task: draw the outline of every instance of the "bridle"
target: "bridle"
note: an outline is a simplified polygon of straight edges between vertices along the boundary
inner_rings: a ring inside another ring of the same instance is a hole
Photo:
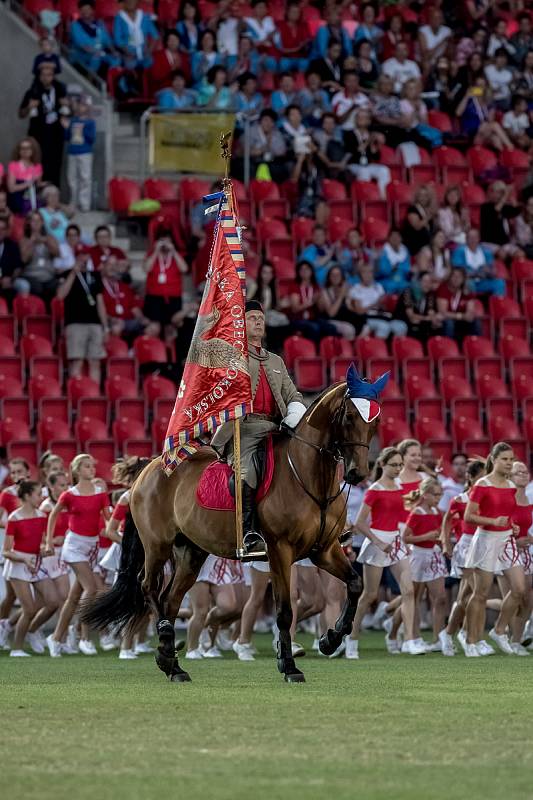
[[[290,469],[297,482],[310,499],[317,505],[320,511],[320,524],[319,535],[313,549],[318,548],[325,529],[327,512],[330,506],[343,492],[347,484],[346,480],[334,495],[328,495],[323,499],[317,498],[306,486],[291,456],[290,447],[293,439],[313,449],[322,457],[328,457],[337,463],[343,460],[342,450],[346,447],[364,447],[368,450],[370,446],[367,442],[347,440],[335,438],[330,446],[322,446],[309,441],[300,435],[294,430],[285,426],[284,430],[290,438],[287,448],[287,458]],[[346,391],[341,402],[335,412],[331,424],[334,432],[340,429],[346,412],[346,405],[350,394]],[[335,528],[347,505],[351,489],[350,485],[341,513],[329,533]],[[307,421],[308,412],[301,420]]]

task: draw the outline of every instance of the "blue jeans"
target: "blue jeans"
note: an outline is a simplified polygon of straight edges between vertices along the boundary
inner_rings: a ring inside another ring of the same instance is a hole
[[[502,297],[505,296],[506,290],[506,284],[504,279],[498,278],[480,278],[478,279],[474,278],[469,280],[473,289],[476,293],[487,294],[491,294]]]
[[[464,336],[469,335],[480,336],[482,332],[481,320],[475,318],[472,322],[451,320],[448,319],[443,322],[442,329],[442,335],[454,339],[462,339]]]

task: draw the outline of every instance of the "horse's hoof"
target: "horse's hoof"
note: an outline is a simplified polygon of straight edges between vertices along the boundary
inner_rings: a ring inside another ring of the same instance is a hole
[[[339,646],[343,638],[341,634],[331,630],[328,630],[325,634],[320,637],[319,644],[319,649],[322,654],[328,656],[333,654]]]
[[[184,671],[180,671],[172,674],[169,678],[171,682],[191,682],[190,674]]]
[[[305,677],[303,673],[298,671],[294,673],[286,673],[284,676],[285,682],[290,683],[305,683]]]

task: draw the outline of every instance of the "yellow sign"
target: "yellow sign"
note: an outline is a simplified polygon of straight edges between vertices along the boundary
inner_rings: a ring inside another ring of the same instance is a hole
[[[150,118],[149,129],[149,159],[151,171],[166,172],[179,171],[217,175],[223,173],[225,166],[220,149],[220,133],[234,129],[235,114],[221,112],[209,114],[190,113],[176,114],[155,114]]]

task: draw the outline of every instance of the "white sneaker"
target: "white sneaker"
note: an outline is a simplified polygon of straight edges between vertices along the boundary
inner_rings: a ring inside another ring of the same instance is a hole
[[[219,649],[215,646],[214,646],[212,647],[211,647],[206,650],[202,650],[204,659],[205,658],[222,658],[222,654]]]
[[[90,656],[97,655],[97,650],[93,643],[89,640],[84,640],[80,639],[79,644],[79,651],[86,656]]]
[[[472,644],[466,643],[464,648],[465,656],[468,657],[480,657],[480,654],[475,644]]]
[[[211,646],[211,637],[208,630],[205,627],[201,632],[199,638],[199,647],[203,650],[208,650]]]
[[[51,634],[46,637],[46,643],[51,657],[54,658],[61,657],[61,643],[55,640]]]
[[[68,629],[67,637],[66,641],[71,648],[78,648],[80,637],[77,627],[74,625],[70,625]]]
[[[129,649],[121,649],[119,652],[118,658],[121,660],[130,660],[137,659],[138,657],[133,650]]]
[[[204,658],[204,654],[202,650],[200,648],[196,648],[198,649],[186,651],[185,658],[189,660],[200,660]]]
[[[444,629],[439,632],[438,636],[441,647],[441,651],[443,656],[455,656],[456,652],[452,637]]]
[[[440,640],[439,641],[430,643],[425,643],[426,652],[430,653],[433,652],[442,652],[442,646]]]
[[[352,639],[348,637],[345,642],[345,658],[349,660],[359,660],[359,651],[358,649],[359,645],[359,641]]]
[[[233,641],[230,636],[227,629],[222,629],[218,631],[216,638],[216,645],[220,651],[227,652],[232,650],[233,646]]]
[[[319,652],[319,638],[314,638],[312,645],[312,651],[317,652]]]
[[[61,643],[61,653],[67,655],[75,655],[79,654],[79,649],[78,644],[74,647],[66,641],[65,643]]]
[[[466,654],[467,640],[467,635],[465,630],[461,628],[457,634],[457,639],[463,650]]]
[[[330,659],[333,659],[339,657],[345,652],[346,648],[346,637],[343,637],[343,639],[341,643],[334,653],[329,656]]]
[[[425,654],[426,652],[426,647],[424,643],[421,643],[421,640],[418,639],[414,640],[407,640],[403,642],[401,649],[402,654],[416,655]]]
[[[100,636],[99,643],[100,643],[100,647],[104,652],[108,652],[118,648],[117,642],[113,634],[108,633]]]
[[[401,654],[401,648],[400,644],[397,639],[391,639],[388,633],[385,636],[385,641],[387,652],[390,654]]]
[[[241,643],[237,641],[233,643],[232,650],[237,654],[239,661],[255,661],[255,659],[252,651],[252,647],[250,643]]]
[[[527,649],[517,642],[512,642],[511,646],[515,655],[520,656],[529,656],[530,654]]]
[[[31,657],[30,654],[22,650],[10,650],[10,654],[9,652],[10,657]]]
[[[46,647],[42,636],[37,632],[32,633],[28,632],[26,635],[26,640],[34,653],[38,654],[42,654],[46,652]]]
[[[503,652],[510,655],[514,655],[514,652],[512,648],[507,634],[497,634],[494,628],[489,631],[488,637],[494,641]]]
[[[372,619],[372,623],[371,627],[375,630],[381,630],[383,622],[386,618],[386,610],[388,603],[384,601],[379,602],[379,603],[375,613]]]
[[[487,656],[494,655],[496,652],[492,646],[488,644],[485,640],[481,640],[476,643],[476,647],[478,651],[481,656]]]
[[[145,642],[139,642],[134,646],[134,651],[136,655],[143,654],[151,654],[155,652],[155,649]]]
[[[295,657],[300,657],[305,656],[305,651],[304,647],[300,644],[295,642],[292,642],[291,647],[292,656]]]

